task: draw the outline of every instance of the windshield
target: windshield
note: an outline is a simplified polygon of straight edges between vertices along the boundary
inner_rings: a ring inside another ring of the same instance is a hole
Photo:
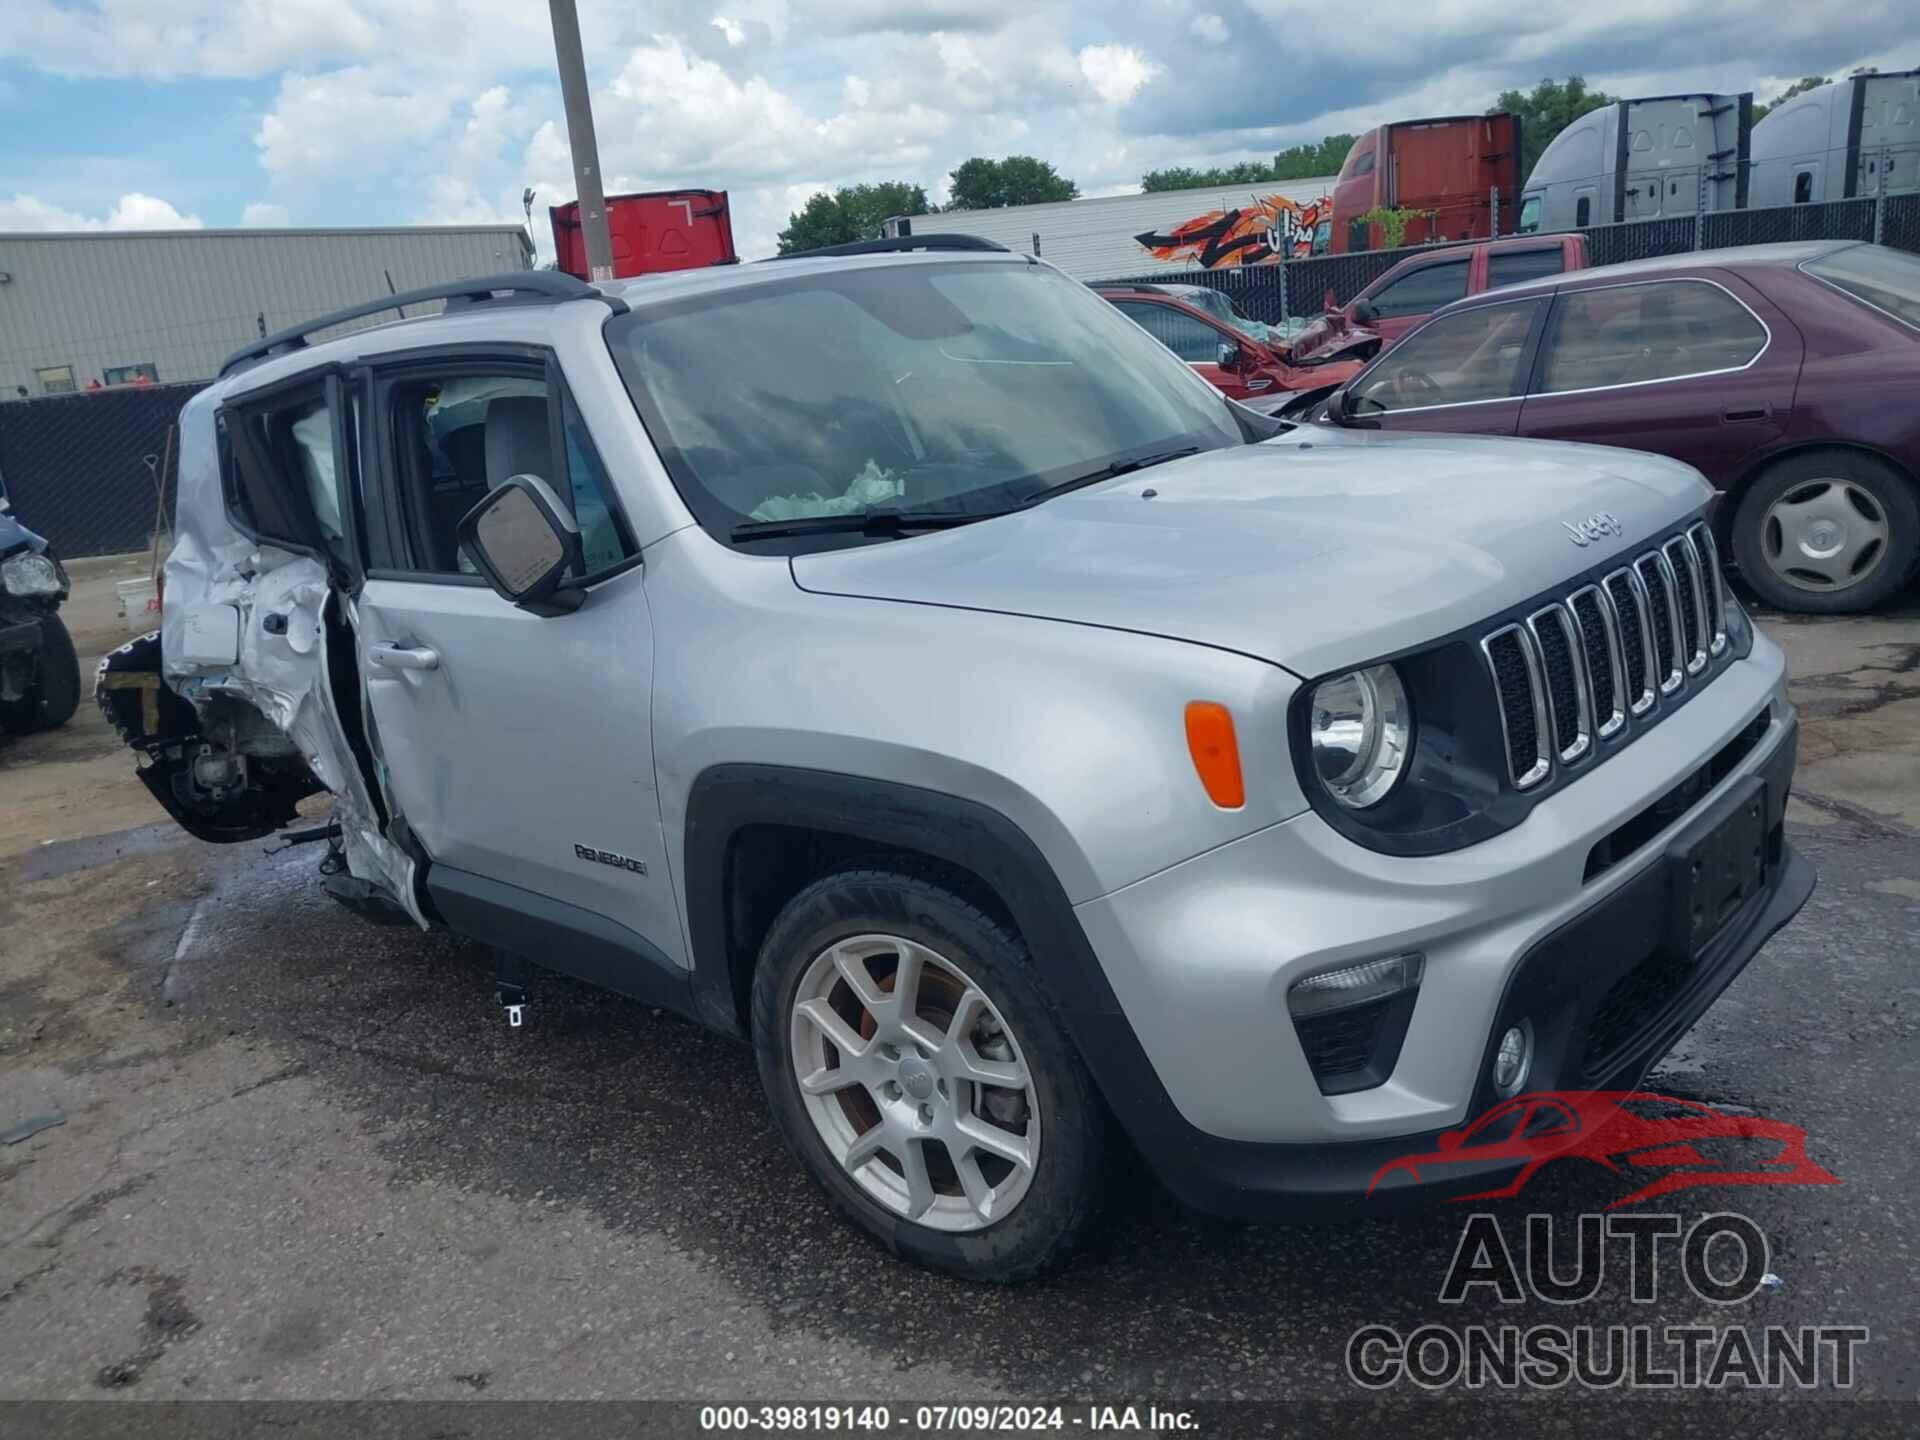
[[[1253,339],[1264,342],[1269,338],[1270,327],[1239,312],[1225,293],[1205,286],[1173,286],[1168,288],[1180,298],[1212,315],[1217,319]]]
[[[683,497],[706,529],[730,541],[735,525],[875,512],[989,514],[1022,504],[1104,466],[1184,447],[1211,449],[1256,439],[1226,402],[1113,307],[1051,269],[1022,263],[874,264],[782,275],[770,264],[769,282],[637,311],[609,322],[607,333],[618,368]]]
[[[1800,268],[1913,327],[1920,328],[1920,259],[1885,247],[1861,244],[1803,263]]]

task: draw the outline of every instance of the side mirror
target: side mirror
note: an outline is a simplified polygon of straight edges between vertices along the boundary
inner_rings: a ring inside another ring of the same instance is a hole
[[[1231,370],[1239,367],[1244,353],[1239,346],[1229,343],[1221,343],[1217,350],[1217,364],[1222,369]]]
[[[489,493],[462,518],[457,529],[458,542],[498,594],[516,605],[542,615],[567,613],[579,607],[584,592],[561,589],[561,582],[571,568],[577,575],[584,569],[582,537],[576,523],[550,487],[537,476],[522,474],[513,476]]]
[[[1325,418],[1338,425],[1344,425],[1348,417],[1347,406],[1347,393],[1344,386],[1334,390],[1327,397],[1324,410]]]
[[[1377,309],[1371,302],[1364,300],[1354,302],[1350,312],[1352,322],[1361,327],[1370,327],[1380,318]]]

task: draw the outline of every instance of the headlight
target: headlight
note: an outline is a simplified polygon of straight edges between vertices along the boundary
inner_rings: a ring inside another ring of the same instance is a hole
[[[0,588],[15,596],[25,597],[59,594],[62,588],[60,574],[53,561],[46,556],[27,551],[0,562]]]
[[[1358,810],[1377,804],[1392,791],[1405,769],[1411,747],[1413,714],[1403,685],[1393,665],[1376,665],[1322,682],[1312,693],[1309,730],[1314,770],[1329,793],[1344,806]]]

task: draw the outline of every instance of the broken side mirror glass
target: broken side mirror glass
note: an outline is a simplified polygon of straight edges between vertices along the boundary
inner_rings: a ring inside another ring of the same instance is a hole
[[[561,586],[566,575],[583,573],[581,534],[570,513],[547,484],[536,476],[520,473],[493,490],[462,519],[458,528],[459,544],[500,596],[536,614],[559,614],[576,610],[584,597],[583,592]]]

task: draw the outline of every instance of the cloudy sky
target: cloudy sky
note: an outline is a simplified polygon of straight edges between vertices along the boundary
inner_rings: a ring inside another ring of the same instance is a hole
[[[1264,157],[1279,146],[1398,118],[1484,109],[1501,89],[1575,71],[1615,94],[1749,90],[1764,100],[1804,73],[1920,65],[1920,8],[1910,0],[1531,0],[1377,0],[1363,9],[1316,0],[578,0],[609,190],[699,185],[731,190],[742,253],[769,253],[786,216],[816,189],[865,179],[917,179],[939,200],[948,170],[971,154],[1036,153],[1095,194],[1128,190],[1148,168]],[[545,0],[5,0],[0,55],[0,230],[519,221],[522,188],[535,187],[540,208],[573,195]]]

